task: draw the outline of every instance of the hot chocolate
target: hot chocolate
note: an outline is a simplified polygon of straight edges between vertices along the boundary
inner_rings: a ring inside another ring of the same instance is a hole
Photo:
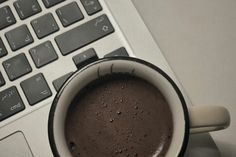
[[[158,89],[149,83],[137,77],[131,76],[127,74],[116,74],[103,77],[95,81],[87,86],[77,95],[68,111],[65,126],[65,134],[68,146],[71,152],[73,157],[142,157],[165,156],[171,142],[173,130],[173,122],[170,108],[164,97]]]

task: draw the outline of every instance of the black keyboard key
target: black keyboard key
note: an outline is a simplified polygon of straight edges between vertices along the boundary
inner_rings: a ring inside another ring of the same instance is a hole
[[[60,50],[63,55],[66,55],[80,48],[89,44],[106,36],[114,32],[114,29],[112,25],[106,15],[102,15],[92,20],[73,29],[60,35],[55,38],[56,42],[59,47]]]
[[[28,45],[34,41],[32,35],[31,37],[31,32],[30,34],[29,30],[26,25],[21,25],[23,26],[20,26],[6,33],[5,35],[7,39],[12,50],[15,51],[27,45]]]
[[[58,60],[58,57],[53,46],[50,41],[47,41],[29,50],[30,52],[30,54],[37,68],[39,68],[56,60],[57,58]]]
[[[123,47],[120,48],[115,50],[110,53],[106,54],[104,57],[108,57],[121,56],[127,56],[128,57],[129,56],[125,48]]]
[[[25,109],[25,107],[21,98],[15,86],[13,86],[9,88],[4,90],[5,91],[0,92],[0,121],[1,121],[21,111]]]
[[[78,69],[79,69],[88,64],[97,60],[98,58],[98,57],[94,49],[92,48],[89,49],[73,57],[73,60]]]
[[[63,26],[66,27],[70,25],[83,19],[84,17],[81,11],[76,2],[73,2],[60,8],[56,10],[56,12]]]
[[[64,0],[42,0],[46,8],[52,7],[53,6],[61,2],[66,1]]]
[[[5,7],[0,8],[0,30],[5,28],[11,25],[16,23],[15,17],[14,16],[9,6],[5,6]]]
[[[53,85],[56,91],[60,91],[59,90],[62,86],[73,73],[74,72],[69,72],[71,73],[68,73],[57,79],[53,81]]]
[[[6,1],[8,0],[0,0],[0,4]]]
[[[59,30],[59,28],[52,14],[51,13],[47,13],[49,14],[46,14],[32,21],[31,24],[38,38],[40,39],[49,35]]]
[[[92,15],[102,10],[102,8],[98,0],[81,0],[81,2],[83,5],[88,15]]]
[[[38,3],[37,0],[16,0],[18,1],[14,2],[14,6],[19,16],[22,20],[27,18],[40,12],[41,12],[41,8]]]
[[[3,62],[3,65],[6,72],[10,80],[12,81],[26,74],[31,72],[32,70],[30,65],[26,57],[23,53],[20,54]]]
[[[5,81],[3,77],[1,71],[0,74],[0,87],[4,85],[5,85]]]
[[[27,99],[30,105],[34,105],[39,102],[44,100],[52,95],[51,91],[43,75],[44,74],[39,73],[28,79],[24,81],[20,84]]]
[[[0,39],[0,58],[6,55],[8,54],[6,53],[8,53],[4,44],[1,38]]]

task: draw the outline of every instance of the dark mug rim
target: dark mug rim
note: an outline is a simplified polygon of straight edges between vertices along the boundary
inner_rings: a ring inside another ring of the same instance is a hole
[[[80,69],[77,70],[63,85],[57,93],[52,103],[49,114],[48,123],[48,136],[51,149],[54,156],[55,157],[61,157],[57,149],[54,137],[54,131],[53,127],[54,121],[54,116],[58,101],[60,96],[64,90],[64,87],[68,85],[75,76],[84,71],[91,66],[98,64],[101,62],[113,60],[122,60],[131,61],[143,64],[153,69],[163,76],[172,86],[177,94],[181,102],[184,115],[185,127],[185,132],[184,134],[182,146],[179,152],[178,157],[183,157],[188,145],[190,130],[188,109],[183,95],[182,93],[176,84],[170,77],[170,76],[161,69],[153,64],[149,62],[137,58],[121,56],[117,56],[115,57],[110,57],[98,59],[98,60],[87,65],[86,65]]]

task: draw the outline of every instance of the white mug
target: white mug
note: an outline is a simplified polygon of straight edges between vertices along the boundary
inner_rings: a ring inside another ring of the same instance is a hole
[[[104,58],[88,65],[79,70],[70,77],[62,87],[54,99],[50,112],[49,117],[48,130],[51,149],[55,157],[72,157],[69,148],[67,147],[64,129],[65,120],[69,106],[79,91],[91,82],[104,75],[116,73],[129,73],[147,81],[160,90],[169,104],[173,118],[173,135],[171,143],[166,154],[166,157],[181,157],[184,155],[187,145],[190,133],[199,133],[220,130],[228,127],[230,123],[230,119],[229,112],[224,107],[214,106],[189,106],[187,105],[181,92],[173,80],[163,71],[159,68],[145,61],[136,58],[120,57],[115,57],[111,58]]]

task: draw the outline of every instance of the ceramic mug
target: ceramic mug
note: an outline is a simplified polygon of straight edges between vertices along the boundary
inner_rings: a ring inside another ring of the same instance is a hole
[[[48,127],[49,138],[52,151],[55,157],[72,157],[72,156],[66,142],[64,130],[65,119],[66,119],[68,109],[71,103],[79,91],[84,87],[93,81],[104,75],[116,73],[129,73],[147,81],[160,90],[169,104],[173,118],[173,134],[172,141],[166,154],[166,157],[180,157],[184,155],[190,133],[199,133],[220,130],[228,127],[230,123],[230,119],[229,112],[224,107],[216,106],[189,106],[187,105],[181,92],[173,80],[163,71],[159,68],[145,61],[136,58],[124,57],[114,57],[112,58],[107,58],[101,59],[86,66],[74,73],[65,83],[55,97],[50,111]]]

